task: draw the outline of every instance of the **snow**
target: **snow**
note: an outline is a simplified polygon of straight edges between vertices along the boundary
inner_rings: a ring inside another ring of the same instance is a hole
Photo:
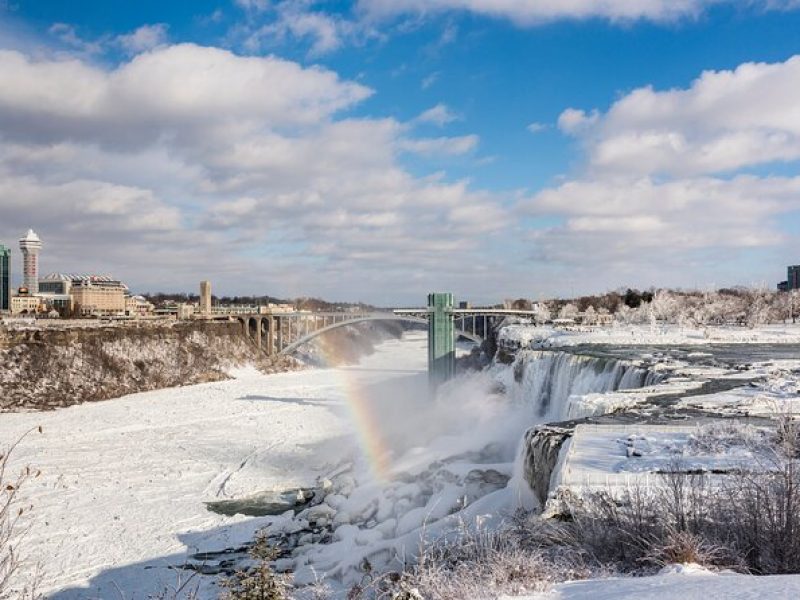
[[[45,432],[27,437],[14,456],[15,468],[30,464],[44,473],[22,491],[33,507],[24,553],[45,566],[45,591],[56,600],[117,597],[117,587],[145,596],[177,581],[171,566],[187,563],[193,553],[225,550],[251,540],[258,530],[302,536],[304,542],[278,567],[295,571],[296,582],[310,582],[323,572],[347,586],[364,576],[356,568],[365,557],[379,570],[415,553],[422,537],[438,537],[466,523],[497,524],[533,497],[515,461],[523,434],[530,426],[549,420],[603,413],[634,405],[656,390],[691,390],[698,382],[673,376],[669,384],[643,389],[619,389],[657,383],[653,373],[633,363],[529,351],[519,379],[507,365],[460,377],[443,386],[435,399],[428,395],[425,334],[409,333],[401,340],[386,341],[357,366],[310,370],[266,376],[250,368],[233,370],[233,380],[131,395],[111,401],[84,404],[47,413],[8,413],[0,417],[0,439],[7,441],[40,424]],[[634,478],[646,478],[670,457],[675,448],[685,448],[697,428],[632,426],[580,427],[564,448],[552,477],[553,485],[624,484]],[[207,510],[206,502],[321,485],[327,489],[323,504],[270,517],[223,516]],[[768,379],[757,392],[737,390],[726,394],[768,394],[789,399],[797,397],[796,374],[786,363],[763,371]],[[744,447],[716,457],[690,456],[707,467],[751,459]],[[331,531],[330,543],[309,532],[312,522]],[[214,596],[214,577],[203,577],[201,598]],[[581,583],[559,585],[557,594],[579,594]],[[537,374],[549,377],[546,389]]]
[[[558,488],[580,493],[590,489],[626,489],[634,485],[646,488],[663,485],[663,480],[658,473],[677,469],[718,473],[743,468],[763,468],[770,463],[764,442],[750,443],[761,439],[766,430],[750,426],[728,423],[735,433],[723,438],[723,431],[716,429],[717,425],[601,425],[581,424],[577,426],[569,444],[565,444],[559,457],[559,464],[551,479],[551,496],[556,495]]]
[[[412,332],[402,340],[387,341],[357,366],[303,371],[265,376],[253,369],[234,369],[233,380],[144,393],[42,413],[8,413],[0,418],[0,439],[8,440],[39,424],[45,432],[27,437],[13,457],[16,469],[30,463],[44,474],[23,489],[25,501],[33,505],[24,549],[29,561],[39,560],[45,568],[44,591],[57,600],[117,596],[116,587],[146,596],[176,582],[175,566],[191,562],[191,554],[236,548],[264,527],[271,534],[305,532],[311,521],[332,526],[331,543],[305,543],[279,567],[296,570],[296,581],[312,581],[319,572],[339,578],[344,586],[362,576],[356,570],[364,556],[379,566],[416,551],[421,535],[437,536],[468,521],[496,521],[511,504],[513,490],[506,488],[519,442],[532,417],[529,405],[516,403],[491,391],[495,384],[491,373],[468,374],[443,386],[435,401],[428,397],[426,335]],[[223,516],[207,510],[206,502],[314,486],[326,480],[329,487],[324,503],[300,512],[267,517]],[[365,404],[373,411],[370,433],[379,432],[388,473],[378,474],[364,449],[363,424],[357,425]],[[214,597],[214,576],[202,578],[203,597]]]
[[[786,575],[758,577],[727,572],[714,574],[696,565],[669,566],[664,572],[654,576],[635,578],[607,578],[557,584],[551,592],[516,598],[515,600],[705,600],[712,598],[731,600],[751,600],[759,598],[787,599],[800,597],[800,575]]]
[[[678,402],[678,408],[695,408],[712,411],[720,414],[750,416],[771,416],[783,414],[800,414],[800,361],[784,360],[765,365],[756,365],[751,374],[760,375],[765,380],[724,392],[684,398]]]
[[[44,591],[59,599],[84,597],[88,589],[97,597],[116,597],[115,586],[142,592],[175,582],[175,574],[165,567],[184,562],[188,554],[201,550],[220,550],[247,541],[269,518],[226,517],[208,511],[203,502],[314,484],[354,455],[353,426],[345,402],[344,378],[358,386],[399,377],[395,364],[421,377],[426,365],[424,338],[416,343],[386,342],[382,350],[359,367],[313,370],[265,376],[252,369],[236,370],[234,380],[136,394],[113,400],[79,405],[51,412],[4,414],[0,420],[0,440],[11,441],[29,428],[41,425],[44,433],[29,435],[14,453],[14,468],[29,464],[42,471],[42,476],[24,487],[24,500],[34,506],[24,549],[30,561],[39,560],[45,568]]]
[[[616,324],[611,326],[597,327],[574,327],[566,329],[549,326],[511,325],[504,327],[499,338],[499,344],[515,347],[549,348],[573,346],[585,344],[643,345],[702,345],[709,344],[800,343],[800,324],[764,325],[754,328],[727,326],[693,328],[670,324],[644,325],[624,325]]]

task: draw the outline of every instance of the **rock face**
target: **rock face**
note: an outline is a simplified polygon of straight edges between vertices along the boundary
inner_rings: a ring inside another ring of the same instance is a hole
[[[88,401],[103,400],[143,391],[226,379],[229,368],[251,364],[265,371],[283,371],[298,367],[294,359],[283,357],[270,360],[243,336],[239,323],[163,323],[149,323],[65,328],[51,327],[3,331],[0,335],[0,410],[39,409],[47,410]]]
[[[523,448],[524,456],[524,475],[541,507],[545,506],[550,488],[550,483],[553,472],[558,462],[560,452],[564,443],[573,433],[573,429],[553,426],[543,425],[530,429],[526,434]]]

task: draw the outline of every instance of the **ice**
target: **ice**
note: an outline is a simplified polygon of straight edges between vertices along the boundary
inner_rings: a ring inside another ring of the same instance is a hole
[[[614,324],[613,326],[595,327],[572,327],[565,329],[548,326],[510,325],[502,329],[499,341],[500,345],[516,348],[550,348],[574,346],[584,344],[643,345],[702,345],[712,343],[742,344],[765,343],[800,343],[800,324],[764,325],[752,328],[732,326],[720,327],[687,327],[674,324],[644,325],[630,325]]]

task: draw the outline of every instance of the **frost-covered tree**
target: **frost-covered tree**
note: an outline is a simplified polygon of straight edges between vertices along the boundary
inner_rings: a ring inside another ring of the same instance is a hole
[[[567,303],[569,304],[564,305],[559,312],[559,318],[566,319],[573,318],[573,319],[577,317],[579,311],[576,305],[572,303]]]

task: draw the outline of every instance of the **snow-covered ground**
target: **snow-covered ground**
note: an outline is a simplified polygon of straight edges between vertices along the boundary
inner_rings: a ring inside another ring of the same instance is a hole
[[[352,402],[376,383],[400,382],[410,395],[425,388],[426,357],[424,335],[408,340],[388,342],[359,366],[305,371],[266,376],[252,370],[238,371],[233,380],[137,394],[109,401],[85,404],[52,412],[5,414],[0,417],[0,439],[8,442],[32,427],[42,426],[43,434],[31,433],[15,451],[13,466],[32,465],[43,473],[23,489],[24,500],[33,505],[30,518],[31,528],[22,547],[29,561],[39,560],[44,568],[44,590],[56,598],[117,597],[116,586],[142,597],[161,583],[174,583],[176,575],[165,567],[184,562],[188,554],[201,550],[219,550],[249,540],[266,519],[222,516],[207,510],[203,502],[313,484],[358,454],[356,407]]]
[[[730,573],[716,574],[696,565],[670,565],[660,574],[647,577],[598,579],[560,584],[548,593],[515,598],[514,600],[708,600],[713,599],[736,600],[777,599],[784,600],[800,598],[800,576],[792,575],[759,577]]]
[[[547,326],[511,325],[503,328],[499,343],[520,347],[550,348],[591,344],[634,345],[692,345],[715,344],[769,344],[800,343],[800,324],[768,325],[753,328],[729,326],[692,328],[671,324],[641,325],[624,325],[617,324],[609,326],[556,328]]]
[[[142,598],[185,575],[169,567],[192,561],[191,554],[235,548],[266,526],[272,531],[293,531],[309,521],[309,513],[271,517],[223,516],[207,510],[206,502],[316,485],[328,479],[334,480],[325,504],[311,509],[317,519],[328,509],[333,543],[307,547],[294,566],[305,579],[320,571],[340,576],[344,581],[363,556],[382,552],[386,559],[415,544],[423,527],[488,494],[495,499],[483,504],[476,502],[467,516],[483,513],[496,515],[500,504],[510,504],[514,492],[507,485],[519,440],[528,424],[522,410],[491,391],[492,378],[488,373],[466,376],[445,386],[434,402],[429,396],[425,333],[409,333],[401,340],[387,341],[357,366],[303,371],[266,376],[249,369],[239,370],[233,380],[144,393],[42,413],[9,413],[0,417],[0,439],[7,441],[40,424],[44,432],[30,434],[15,451],[13,467],[33,466],[43,474],[23,488],[23,499],[33,507],[28,518],[31,527],[23,546],[29,569],[36,560],[45,568],[43,590],[53,599],[113,598],[123,589],[127,598]],[[201,585],[214,598],[216,577],[204,577]]]
[[[763,433],[760,429],[744,425],[729,425],[729,429],[715,429],[713,425],[597,425],[581,424],[576,427],[573,437],[562,451],[559,464],[551,478],[551,489],[568,488],[578,493],[591,489],[629,489],[634,485],[643,487],[663,485],[663,480],[657,473],[675,470],[719,472],[768,464],[769,456],[759,452],[758,448],[764,449],[765,443],[755,444]]]
[[[238,370],[230,381],[156,391],[44,413],[0,414],[0,439],[7,441],[40,424],[44,432],[30,434],[13,455],[16,469],[29,464],[43,472],[23,490],[25,501],[33,505],[23,553],[44,566],[44,591],[57,600],[119,597],[117,589],[136,599],[175,583],[179,575],[171,567],[193,561],[191,554],[229,549],[251,540],[259,529],[305,538],[290,559],[282,559],[281,568],[294,569],[300,582],[324,573],[339,579],[344,587],[361,577],[356,568],[365,556],[378,568],[415,549],[421,535],[435,536],[462,521],[477,520],[488,526],[530,501],[530,491],[515,460],[524,430],[542,420],[607,412],[636,404],[644,397],[640,390],[617,391],[622,382],[646,386],[652,377],[639,367],[588,358],[527,356],[528,365],[504,366],[458,378],[444,386],[435,399],[428,394],[425,333],[409,333],[401,340],[387,341],[358,365],[265,376],[251,369]],[[619,429],[590,442],[569,465],[557,469],[554,479],[568,473],[632,476],[649,470],[621,467],[632,459],[625,441],[633,435],[635,449],[651,453],[646,461],[654,462],[670,445],[658,435]],[[207,510],[206,502],[316,486],[325,483],[325,502],[299,512],[267,517],[224,516]],[[797,397],[797,379],[787,364],[760,391],[778,397]],[[214,597],[216,577],[201,578],[205,596]],[[664,389],[691,389],[693,382],[676,380]],[[549,376],[547,394],[542,392],[536,370]],[[559,587],[558,594],[579,593],[569,585]]]

